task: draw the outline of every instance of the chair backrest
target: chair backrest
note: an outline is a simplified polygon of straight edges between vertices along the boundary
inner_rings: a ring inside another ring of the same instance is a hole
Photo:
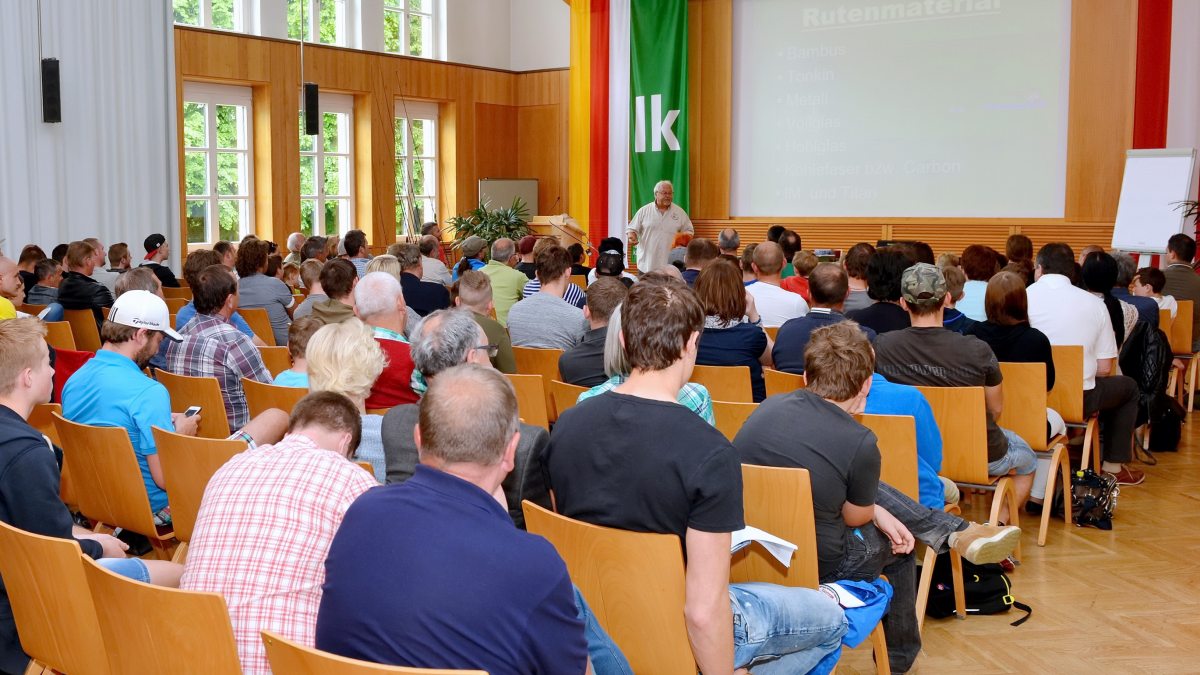
[[[880,482],[886,483],[907,495],[915,501],[919,501],[919,487],[915,419],[910,415],[889,415],[861,414],[858,418],[859,423],[871,430],[877,436],[877,443],[881,456]]]
[[[675,535],[633,532],[586,524],[551,512],[525,500],[522,504],[528,531],[547,538],[565,562],[572,581],[583,595],[596,618],[624,653],[634,672],[661,675],[695,675],[696,668],[684,620],[685,579],[681,543]]]
[[[288,347],[284,346],[259,346],[258,349],[265,366],[272,377],[276,377],[282,372],[291,368],[291,360]]]
[[[570,282],[576,285],[582,290],[586,290],[588,286],[587,279],[587,275],[571,275]]]
[[[173,411],[182,412],[192,406],[201,406],[200,421],[197,435],[206,438],[225,439],[231,434],[219,382],[215,377],[196,377],[180,375],[160,369],[155,372],[156,380],[168,390]]]
[[[769,339],[773,341],[777,339],[777,337],[780,327],[778,326],[770,326],[768,327],[763,327],[763,329]]]
[[[806,384],[804,376],[771,369],[763,368],[763,374],[766,393],[767,397],[806,388]]]
[[[127,431],[120,427],[100,427],[71,422],[55,412],[52,417],[62,443],[66,465],[70,470],[72,488],[80,510],[90,520],[111,526],[128,529],[151,538],[157,538],[157,532],[141,471]]]
[[[84,574],[80,546],[74,541],[33,534],[0,521],[0,575],[4,580],[22,647],[32,658],[58,672],[103,675],[111,672],[103,656],[105,649],[93,603]]]
[[[750,370],[748,366],[711,366],[695,365],[691,376],[690,381],[705,386],[713,398],[731,402],[752,403],[753,399],[750,377]]]
[[[185,304],[193,299],[193,294],[191,288],[184,286],[177,288],[162,287],[163,297],[168,300],[175,299],[183,299]]]
[[[75,344],[77,350],[95,352],[101,348],[101,342],[95,316],[90,309],[75,309],[73,310],[64,310],[64,320],[70,324]]]
[[[227,606],[221,596],[215,593],[187,591],[142,583],[110,572],[89,559],[85,559],[84,566],[104,642],[110,669],[115,673],[233,674],[241,671]]]
[[[515,346],[512,348],[518,374],[541,375],[545,386],[555,380],[561,380],[558,366],[558,362],[564,351],[559,349],[547,349],[520,347]],[[551,388],[545,387],[546,409],[549,422],[558,419]]]
[[[59,321],[57,322],[43,322],[46,329],[46,334],[45,338],[47,343],[56,350],[60,349],[74,351],[77,349],[71,325],[68,321]]]
[[[61,443],[53,418],[54,413],[62,414],[62,409],[60,404],[56,403],[45,403],[35,405],[30,414],[27,420],[28,424],[50,439],[55,445],[61,447]]]
[[[545,388],[542,375],[506,374],[515,389],[520,417],[525,423],[549,429],[549,420],[546,405]]]
[[[265,308],[257,307],[259,308],[239,308],[238,312],[250,327],[254,334],[269,346],[276,346],[276,342],[269,315]]]
[[[561,414],[575,405],[580,394],[587,391],[588,387],[577,386],[556,380],[552,380],[550,384],[551,393],[557,413]]]
[[[759,546],[752,544],[733,554],[731,565],[731,581],[735,583],[762,582],[792,587],[817,588],[819,577],[816,547],[815,521],[809,472],[805,469],[742,465],[744,516],[747,524],[794,543],[798,546],[789,568],[785,567]]]
[[[1055,383],[1047,398],[1048,407],[1053,408],[1069,423],[1084,423],[1083,404],[1083,367],[1084,351],[1081,345],[1052,345],[1052,354],[1055,367]]]
[[[189,299],[166,296],[164,300],[168,307],[169,313],[176,314],[189,302]]]
[[[261,631],[261,637],[273,672],[294,675],[369,675],[377,673],[389,673],[401,675],[487,675],[486,671],[472,670],[455,670],[415,668],[385,665],[348,658],[297,644],[269,631]]]
[[[1194,338],[1192,334],[1194,314],[1195,310],[1194,301],[1177,299],[1177,308],[1176,315],[1172,321],[1170,327],[1169,340],[1173,353],[1183,355],[1192,353],[1192,342]]]
[[[757,408],[759,404],[722,401],[713,400],[713,412],[717,429],[723,433],[731,442],[742,426],[749,417]]]
[[[26,303],[22,303],[15,308],[21,312],[28,314],[35,317],[41,314],[49,305],[43,305]]]
[[[1013,363],[1001,362],[1000,366],[1003,377],[1003,411],[996,421],[998,425],[1017,434],[1028,443],[1034,451],[1045,452],[1048,447],[1046,416],[1047,401],[1046,382],[1046,367],[1044,363]]]
[[[1159,327],[1168,337],[1170,340],[1173,319],[1169,309],[1159,309]]]
[[[917,387],[929,402],[943,440],[943,464],[941,474],[956,482],[986,485],[990,483],[987,467],[987,428],[984,387]]]
[[[153,426],[152,431],[160,460],[165,484],[164,488],[170,496],[171,513],[176,539],[185,542],[190,541],[206,486],[216,471],[234,456],[246,450],[246,443],[236,440],[224,440],[190,437]]]
[[[249,412],[252,418],[271,408],[276,408],[290,414],[296,404],[309,393],[308,389],[300,387],[288,387],[262,383],[242,377],[241,382],[247,401]]]

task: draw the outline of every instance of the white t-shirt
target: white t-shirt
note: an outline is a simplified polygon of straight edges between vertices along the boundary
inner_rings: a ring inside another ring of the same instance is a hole
[[[763,327],[778,327],[788,320],[803,316],[808,313],[809,308],[802,296],[774,285],[760,281],[749,282],[745,289],[754,297],[755,306],[761,318]]]
[[[1115,358],[1119,355],[1110,317],[1102,300],[1088,292],[1073,286],[1067,277],[1057,274],[1045,274],[1027,289],[1029,320],[1031,325],[1046,335],[1052,345],[1080,345],[1084,348],[1083,377],[1083,389],[1089,390],[1094,388],[1098,360]]]
[[[1166,295],[1155,298],[1160,309],[1165,309],[1169,310],[1172,320],[1176,317],[1178,309],[1178,304],[1174,297],[1169,295]]]
[[[661,212],[653,201],[652,202],[638,209],[627,229],[635,232],[638,238],[636,263],[640,272],[651,272],[669,263],[669,252],[673,245],[676,234],[680,232],[695,232],[687,212],[673,202],[665,212]]]

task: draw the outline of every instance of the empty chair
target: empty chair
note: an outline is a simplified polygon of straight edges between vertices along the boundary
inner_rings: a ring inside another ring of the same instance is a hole
[[[574,406],[578,400],[579,395],[587,391],[587,387],[578,386],[555,380],[550,382],[551,393],[556,410],[560,414]]]
[[[258,350],[266,368],[273,378],[278,376],[282,372],[291,368],[291,358],[287,347],[283,346],[259,346]]]
[[[267,631],[262,631],[261,635],[272,670],[276,673],[286,673],[290,675],[369,675],[377,673],[390,673],[400,675],[487,675],[485,671],[463,670],[427,669],[383,665],[335,655],[313,648],[303,646]]]
[[[803,375],[798,375],[767,368],[763,368],[763,375],[767,397],[779,394],[786,393],[799,389],[803,389],[807,386]]]
[[[53,349],[74,351],[77,349],[71,325],[68,321],[60,321],[58,322],[43,322],[46,329],[46,341]]]
[[[173,410],[181,412],[192,406],[201,406],[200,421],[197,435],[206,438],[224,439],[229,437],[231,433],[219,382],[215,377],[195,377],[179,375],[160,369],[155,372],[156,380],[168,390]]]
[[[243,307],[238,309],[238,312],[243,318],[257,337],[259,337],[267,346],[276,346],[276,342],[269,315],[266,309],[261,307],[253,308],[247,308]]]
[[[305,396],[309,393],[307,388],[293,387],[288,387],[262,383],[242,377],[241,382],[251,417],[252,419],[268,409],[276,408],[290,414],[295,405]]]
[[[689,381],[705,386],[714,400],[719,399],[725,401],[743,403],[754,403],[750,378],[750,369],[746,366],[711,366],[695,365]]]
[[[546,399],[544,383],[541,375],[506,374],[506,376],[514,386],[516,394],[520,419],[528,424],[549,429],[549,421],[546,406]]]
[[[544,385],[556,380],[561,380],[558,365],[559,358],[563,355],[564,351],[559,349],[548,349],[521,347],[514,346],[512,349],[518,373],[529,375],[541,375]],[[549,421],[556,421],[557,415],[551,390],[546,388],[546,409]]]
[[[1195,303],[1190,300],[1177,299],[1176,317],[1171,322],[1168,337],[1174,357],[1184,360],[1188,364],[1183,378],[1179,378],[1179,392],[1177,397],[1181,403],[1186,395],[1187,401],[1187,409],[1190,413],[1194,408],[1194,396],[1197,380],[1197,371],[1200,366],[1192,351],[1193,335],[1193,317],[1196,310]]]
[[[191,540],[205,488],[216,471],[234,456],[246,450],[246,443],[236,440],[222,440],[192,437],[154,427],[152,431],[161,464],[165,488],[170,496],[172,519],[176,538],[182,543],[176,550],[173,560],[182,563],[186,555],[186,544]]]

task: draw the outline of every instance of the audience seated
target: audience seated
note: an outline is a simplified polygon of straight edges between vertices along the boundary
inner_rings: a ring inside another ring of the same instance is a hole
[[[276,345],[286,345],[288,327],[291,320],[291,310],[295,303],[294,297],[286,285],[279,279],[266,275],[269,253],[268,243],[260,240],[250,240],[240,246],[237,253],[236,268],[238,275],[238,290],[241,300],[240,305],[245,308],[266,308]]]
[[[144,247],[146,251],[145,257],[139,266],[148,267],[158,277],[163,287],[174,288],[181,287],[172,270],[164,263],[169,259],[170,247],[163,234],[156,233],[147,237],[144,241]]]
[[[514,268],[524,274],[530,280],[535,278],[536,267],[534,263],[534,248],[539,238],[531,234],[523,237],[516,243],[516,249],[519,256],[519,261],[515,264]]]
[[[709,239],[697,237],[689,242],[683,262],[685,267],[682,273],[683,279],[689,287],[694,286],[696,279],[703,268],[719,257],[720,251]]]
[[[112,293],[102,284],[91,277],[95,264],[94,251],[91,245],[80,240],[70,243],[66,257],[66,266],[67,270],[59,287],[58,301],[65,310],[87,309],[92,311],[99,327],[104,318],[99,308],[112,307],[114,299]]]
[[[325,324],[312,317],[305,317],[294,321],[289,328],[289,339],[287,347],[292,366],[275,376],[273,381],[274,385],[308,389],[309,385],[307,365],[307,346],[312,335]]]
[[[780,271],[786,259],[780,246],[771,242],[766,242],[759,245],[753,253],[752,268],[755,274],[755,280],[745,284],[746,292],[754,297],[754,304],[760,315],[763,326],[778,327],[788,320],[802,316],[808,312],[808,304],[800,295],[781,289]]]
[[[1138,320],[1138,310],[1130,303],[1119,300],[1113,295],[1112,291],[1119,273],[1118,265],[1113,257],[1101,250],[1087,255],[1081,267],[1081,277],[1085,289],[1103,301],[1112,323],[1116,344],[1119,351]]]
[[[370,260],[365,233],[360,230],[355,229],[346,233],[342,240],[345,250],[345,254],[354,267],[359,278],[361,278],[366,272],[366,267]]]
[[[606,237],[601,240],[596,266],[588,275],[587,282],[590,286],[599,276],[612,276],[629,281],[624,283],[628,287],[639,278],[628,271],[625,262],[625,248],[623,239],[615,237]],[[605,264],[601,265],[602,260]]]
[[[1009,263],[1026,261],[1032,263],[1033,257],[1033,247],[1032,240],[1026,235],[1018,233],[1009,236],[1006,241],[1005,248],[1005,255],[1008,259]]]
[[[736,266],[721,260],[712,263],[702,271],[695,284],[695,292],[705,312],[704,331],[700,334],[696,364],[719,366],[749,366],[753,401],[758,402],[765,398],[765,384],[762,377],[762,367],[771,365],[772,342],[763,330],[761,318],[756,308],[755,299],[742,284]]]
[[[679,284],[635,284],[622,306],[624,344],[632,372],[618,388],[578,404],[560,415],[545,455],[558,510],[566,516],[601,526],[678,536],[686,552],[686,597],[683,614],[699,671],[713,673],[757,666],[782,673],[806,673],[839,648],[847,623],[840,606],[817,590],[760,584],[729,584],[731,533],[744,528],[740,464],[734,448],[722,434],[675,403],[680,389],[689,379],[705,323],[705,309],[692,292]],[[704,270],[696,284],[703,288],[708,274],[721,268],[736,280],[737,270],[732,264],[718,260]],[[597,433],[605,429],[622,429],[620,434]]]
[[[300,272],[301,286],[307,290],[307,295],[293,313],[293,320],[311,316],[315,304],[328,299],[321,286],[319,278],[324,265],[320,260],[310,258],[301,263]]]
[[[843,257],[842,263],[848,275],[850,291],[844,304],[844,312],[850,312],[869,307],[874,301],[870,296],[868,292],[867,272],[870,261],[876,251],[875,247],[868,243],[861,242],[852,246]]]
[[[615,278],[603,277],[587,288],[587,304],[582,312],[589,323],[589,330],[585,333],[581,342],[565,351],[559,359],[558,366],[562,380],[570,384],[587,387],[592,387],[603,383],[608,379],[604,367],[604,354],[610,316],[625,298],[628,289]]]
[[[808,313],[804,316],[787,321],[780,329],[773,345],[772,358],[775,369],[796,374],[804,373],[804,355],[812,332],[821,327],[846,320],[841,311],[849,292],[847,275],[844,269],[835,263],[820,263],[810,273],[808,281],[813,304]],[[872,342],[877,334],[868,327],[860,327]]]
[[[1167,267],[1163,272],[1166,280],[1161,292],[1178,300],[1189,300],[1194,302],[1192,339],[1192,352],[1200,351],[1200,275],[1197,275],[1191,265],[1196,253],[1196,243],[1190,236],[1181,233],[1172,236],[1168,241],[1166,257]]]
[[[912,327],[877,336],[875,368],[890,381],[912,385],[949,387],[979,386],[984,388],[986,406],[988,471],[990,476],[1003,476],[1015,471],[1013,480],[1018,505],[1023,505],[1029,497],[1037,464],[1036,457],[1029,445],[1014,432],[1000,428],[995,421],[1003,403],[1002,376],[997,359],[987,344],[973,337],[958,334],[943,327],[944,308],[950,303],[943,274],[933,265],[919,263],[904,271],[901,282],[903,308],[911,315]],[[1011,516],[1005,503],[1000,512],[1000,523],[1008,523]]]
[[[541,258],[541,254],[553,246],[557,246],[556,239],[549,237],[541,237],[537,242],[534,248],[535,272],[535,277],[522,287],[522,299],[527,298],[538,292],[541,288],[541,280],[537,276],[537,261]],[[585,304],[586,300],[583,290],[573,283],[568,283],[562,295],[562,299],[581,310]],[[569,269],[567,275],[569,281],[571,274]],[[571,259],[568,252],[568,259]]]
[[[539,288],[537,292],[514,305],[509,312],[507,326],[514,346],[565,349],[572,347],[582,339],[586,326],[583,311],[563,298],[569,287],[579,292],[578,288],[570,283],[570,257],[564,248],[552,244],[543,250],[536,259]]]
[[[977,321],[967,316],[957,309],[956,304],[963,299],[965,284],[967,280],[964,272],[959,267],[950,267],[942,271],[947,287],[947,291],[950,301],[944,312],[943,326],[948,329],[961,334],[966,334]]]
[[[319,276],[319,283],[327,298],[312,305],[312,316],[326,324],[339,323],[354,317],[354,301],[353,290],[358,281],[358,275],[352,264],[345,260],[333,259],[325,263]]]
[[[467,270],[460,278],[456,285],[455,306],[470,310],[472,317],[484,331],[487,345],[495,347],[495,354],[490,359],[492,365],[502,373],[511,374],[517,371],[511,340],[505,328],[493,318],[494,306],[491,282],[491,277],[481,271]]]
[[[419,399],[418,394],[414,392],[412,382],[414,368],[408,339],[404,334],[407,313],[406,296],[402,291],[400,282],[392,275],[382,272],[370,272],[359,281],[354,290],[356,316],[373,329],[374,337],[385,355],[386,367],[376,380],[365,403],[367,409],[387,408],[406,403],[416,403]]]
[[[786,279],[795,276],[795,271],[792,262],[792,260],[796,253],[802,249],[802,240],[798,233],[792,230],[788,230],[781,234],[779,238],[776,242],[781,249],[783,261],[781,272],[781,278]]]
[[[450,306],[449,292],[446,287],[440,283],[422,281],[422,257],[419,246],[415,244],[404,244],[399,249],[398,258],[402,272],[399,281],[403,288],[404,298],[409,308],[421,317],[439,309],[444,309]]]
[[[326,241],[324,237],[316,236],[310,236],[306,240],[301,250],[301,263],[311,259],[323,264],[327,257],[325,249]]]
[[[482,269],[485,265],[484,256],[487,250],[487,241],[475,235],[470,235],[459,244],[459,250],[462,256],[459,262],[454,268],[452,275],[453,280],[457,280],[461,273],[469,269]]]
[[[342,518],[353,501],[378,483],[350,460],[361,437],[361,418],[355,405],[346,397],[332,392],[311,393],[294,406],[285,436],[279,442],[243,452],[224,464],[207,483],[195,525],[180,586],[186,590],[219,593],[228,607],[243,673],[271,673],[259,631],[266,630],[309,647],[314,646],[317,617],[325,574],[325,560]]]
[[[814,253],[810,251],[801,250],[796,253],[791,260],[795,274],[792,276],[782,280],[780,287],[788,291],[799,294],[811,307],[812,302],[809,290],[808,276],[820,261]]]
[[[1163,295],[1166,279],[1165,275],[1162,270],[1152,267],[1146,267],[1138,270],[1132,282],[1132,291],[1134,297],[1148,298],[1154,300],[1158,309],[1165,309],[1169,311],[1172,319],[1177,315],[1178,305],[1174,297],[1169,295]]]
[[[955,483],[939,475],[942,467],[943,451],[942,437],[931,407],[924,395],[916,387],[888,381],[884,376],[876,372],[871,375],[871,385],[866,400],[864,413],[875,415],[905,415],[913,418],[916,437],[919,501],[922,506],[941,511],[946,504],[953,504],[959,502],[960,494]]]
[[[58,261],[46,258],[38,262],[35,267],[36,284],[26,292],[26,302],[35,305],[48,305],[57,302],[58,288],[63,278],[62,268]],[[4,284],[0,280],[0,285]]]
[[[414,336],[413,356],[419,370],[427,382],[431,383],[442,373],[466,362],[489,367],[487,346],[479,328],[464,310],[447,310],[434,313],[422,322]],[[548,440],[548,432],[541,427],[520,423],[518,442],[513,460],[514,465],[502,482],[504,502],[513,521],[519,527],[524,528],[524,518],[520,502],[525,499],[546,507],[551,503],[543,476],[541,456]],[[386,483],[402,483],[412,477],[419,460],[413,429],[417,426],[419,405],[405,404],[394,408],[385,415],[383,422],[384,449],[387,470]]]
[[[381,435],[382,415],[366,413],[365,402],[386,364],[386,358],[370,327],[356,318],[352,317],[339,323],[325,325],[310,337],[306,352],[310,392],[331,391],[349,397],[362,415],[362,434],[354,459],[370,463],[376,480],[382,484],[386,477],[383,443]]]
[[[453,282],[451,274],[445,263],[434,255],[440,251],[441,243],[437,235],[427,234],[421,237],[419,247],[421,256],[422,272],[420,276],[422,281],[436,283],[448,286]]]
[[[571,272],[572,276],[586,276],[590,273],[592,268],[583,264],[585,253],[584,246],[576,241],[567,247],[568,254],[570,255],[572,262]]]
[[[107,260],[106,250],[102,242],[96,238],[92,237],[82,240],[92,246],[93,252],[93,262],[94,268],[91,277],[105,286],[115,296],[115,290],[114,285],[120,273],[111,272],[104,267]]]
[[[1132,378],[1115,374],[1118,352],[1112,320],[1103,302],[1092,294],[1073,286],[1070,277],[1075,263],[1071,248],[1065,243],[1052,242],[1043,246],[1037,253],[1035,274],[1038,280],[1027,289],[1029,323],[1046,336],[1052,345],[1082,345],[1084,354],[1084,415],[1099,414],[1103,463],[1102,470],[1115,476],[1121,485],[1137,485],[1145,479],[1144,473],[1128,464],[1132,458],[1133,432],[1137,414],[1137,384]]]
[[[516,249],[514,242],[507,238],[499,238],[491,247],[491,260],[479,270],[490,278],[496,320],[503,326],[507,326],[508,314],[513,305],[522,299],[522,290],[529,278],[522,272],[512,267],[516,260],[514,256]]]
[[[219,264],[236,273],[236,266],[237,246],[231,242],[222,240],[215,243],[212,249],[220,258]]]
[[[1151,327],[1159,327],[1158,303],[1151,298],[1137,295],[1131,292],[1130,287],[1136,274],[1137,268],[1135,260],[1131,254],[1121,251],[1112,251],[1111,255],[1117,264],[1118,270],[1117,278],[1111,291],[1112,296],[1121,301],[1132,305],[1137,311],[1137,320],[1147,322]]]
[[[12,319],[17,317],[16,306],[22,302],[24,297],[23,283],[16,264],[10,259],[0,256],[0,320]]]
[[[1000,268],[995,251],[986,246],[974,244],[965,248],[961,257],[961,267],[966,276],[967,280],[963,288],[963,298],[958,303],[958,310],[974,321],[982,321],[986,319],[983,303],[987,282]]]
[[[373,257],[368,263],[366,267],[366,273],[379,272],[386,273],[395,278],[398,282],[401,280],[402,268],[399,259],[394,255],[390,253]],[[401,248],[407,244],[397,243],[388,249],[395,250],[398,254]]]
[[[297,265],[302,262],[301,255],[301,250],[307,238],[300,232],[292,232],[288,237],[286,241],[287,255],[283,260],[284,264],[292,263]]]
[[[214,251],[200,249],[189,254],[184,263],[183,270],[184,278],[190,288],[195,288],[199,283],[199,276],[202,271],[215,264],[220,264],[220,256]],[[265,342],[255,334],[251,328],[241,315],[235,311],[228,320],[241,333],[251,339],[255,346],[265,346]],[[196,315],[194,301],[189,300],[179,311],[176,315],[175,328],[179,330]]]
[[[739,269],[742,274],[743,282],[748,283],[755,281],[756,278],[753,267],[753,259],[754,251],[759,244],[753,243],[745,247],[738,262]]]
[[[4,356],[0,373],[0,521],[30,533],[63,539],[75,539],[84,554],[111,571],[140,581],[171,586],[177,585],[182,568],[174,563],[126,558],[127,544],[108,534],[96,534],[73,525],[71,514],[60,498],[60,470],[55,451],[44,436],[26,422],[34,406],[50,401],[53,373],[48,348],[44,340],[45,329],[36,319],[22,318],[0,322],[0,351]],[[0,672],[25,673],[30,660],[22,650],[6,589],[0,579]]]
[[[736,257],[741,244],[739,234],[737,230],[733,228],[724,228],[719,232],[717,243],[720,255],[730,255]]]
[[[32,244],[28,244],[22,248],[17,260],[16,265],[27,296],[32,288],[37,282],[36,272],[35,268],[38,262],[47,258],[44,252],[39,246]]]
[[[894,246],[881,249],[872,255],[867,265],[868,294],[874,303],[862,309],[846,311],[846,316],[864,326],[870,328],[880,335],[888,332],[907,328],[910,324],[908,315],[899,303],[901,296],[900,281],[903,271],[914,263],[900,248]]]

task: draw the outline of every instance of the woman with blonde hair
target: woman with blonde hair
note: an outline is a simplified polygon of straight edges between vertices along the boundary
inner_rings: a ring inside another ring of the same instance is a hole
[[[355,317],[338,323],[324,326],[309,339],[306,354],[310,392],[331,391],[345,395],[356,405],[362,414],[362,436],[354,459],[371,463],[376,480],[383,483],[386,475],[381,428],[383,415],[366,414],[365,402],[378,378],[387,364],[384,353],[375,339],[372,328]]]
[[[367,264],[365,272],[367,274],[378,271],[387,273],[393,276],[399,281],[401,273],[401,265],[398,258],[394,255],[388,254],[384,254],[375,257]]]

